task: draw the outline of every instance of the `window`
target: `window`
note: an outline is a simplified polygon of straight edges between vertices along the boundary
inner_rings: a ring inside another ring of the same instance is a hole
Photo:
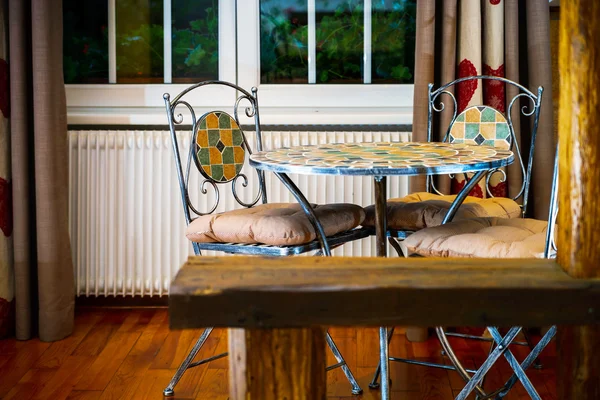
[[[416,0],[89,0],[84,4],[77,0],[64,0],[64,65],[70,123],[129,124],[164,124],[162,93],[176,93],[192,82],[208,79],[229,80],[247,88],[259,86],[262,123],[370,124],[409,123],[412,117],[412,87],[414,56]],[[216,94],[193,101],[197,105],[231,104],[231,99],[224,93]]]
[[[315,1],[313,8],[308,1],[260,0],[260,71],[262,84],[279,83],[337,83],[341,84],[380,83],[412,83],[414,59],[416,1],[387,1],[341,0]]]

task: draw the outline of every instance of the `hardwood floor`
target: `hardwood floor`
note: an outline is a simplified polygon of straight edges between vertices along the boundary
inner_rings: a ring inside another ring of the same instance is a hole
[[[201,330],[169,331],[167,309],[157,309],[86,309],[77,311],[75,329],[71,336],[59,342],[43,343],[38,340],[22,341],[8,339],[0,341],[0,399],[77,399],[81,400],[112,399],[163,399],[162,391],[199,335]],[[330,332],[364,390],[363,396],[351,396],[349,385],[340,369],[328,372],[328,399],[379,399],[379,393],[367,387],[378,361],[377,328],[333,328]],[[464,385],[456,372],[398,363],[391,363],[392,399],[405,400],[428,399],[453,399]],[[225,358],[188,370],[176,388],[176,399],[228,399],[228,359]],[[389,355],[433,361],[443,361],[437,339],[432,337],[425,343],[410,343],[402,333],[393,336]],[[527,371],[530,378],[543,399],[556,399],[555,354],[553,342],[542,355],[543,369]],[[473,367],[485,358],[487,350],[485,344],[453,338],[452,343],[466,364]],[[205,357],[227,351],[227,330],[215,329],[198,356]],[[511,375],[508,364],[502,359],[487,377],[488,387],[499,386]],[[518,384],[505,399],[530,399],[522,386]],[[526,354],[526,349],[515,345],[514,353],[520,361]],[[334,363],[333,357],[329,352],[327,362]]]

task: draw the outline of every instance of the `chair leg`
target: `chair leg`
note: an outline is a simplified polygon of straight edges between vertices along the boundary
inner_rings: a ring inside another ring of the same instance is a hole
[[[552,326],[544,335],[542,338],[533,349],[520,366],[522,370],[526,370],[540,354],[552,339],[555,335],[557,330],[556,326]],[[523,383],[523,380],[528,380],[526,376],[522,376],[525,374],[519,374],[519,371],[513,368],[514,372],[513,374],[504,386],[501,392],[496,397],[496,399],[503,399],[511,388],[513,387],[515,383],[519,380]]]
[[[381,362],[379,362],[376,370],[372,380],[368,386],[372,389],[376,389],[380,386],[378,382],[380,373],[381,373]],[[395,327],[392,327],[388,333],[387,344],[388,342],[388,348],[391,341],[394,331]]]
[[[534,345],[527,329],[523,329],[523,334],[526,342],[531,352],[532,351],[533,351],[535,346]],[[541,361],[538,356],[533,363],[533,367],[536,369],[542,369],[543,367],[541,363]]]
[[[490,356],[495,347],[495,342],[491,342],[490,345],[490,347],[488,353],[488,357]],[[479,386],[484,390],[486,377],[488,376],[486,375],[488,374],[484,375]],[[478,393],[476,393],[476,395],[475,400],[485,400],[485,398]]]
[[[213,328],[206,328],[190,352],[179,367],[168,385],[163,392],[164,396],[174,396],[174,388],[181,378],[187,369],[228,355],[225,353],[215,356],[193,363],[192,362],[212,331]],[[327,331],[326,336],[326,341],[333,354],[336,359],[337,363],[333,366],[327,368],[328,371],[337,367],[341,367],[348,380],[351,385],[353,394],[357,395],[362,393],[362,390],[359,385],[329,333]]]
[[[483,377],[497,360],[508,348],[510,344],[522,329],[519,327],[512,327],[504,337],[499,337],[502,339],[497,341],[498,344],[473,376],[472,375],[466,385],[456,397],[456,400],[465,400],[470,393],[478,386]]]
[[[336,358],[337,364],[334,365],[327,368],[328,371],[337,367],[341,367],[352,388],[352,394],[358,395],[362,393],[362,390],[340,352],[335,343],[328,332],[326,332],[326,341],[334,356]]]
[[[394,250],[395,250],[399,257],[404,258],[402,257],[406,257],[406,255],[403,250],[398,241],[398,240],[392,237],[390,237],[389,236],[388,241]]]
[[[206,328],[203,332],[198,340],[190,352],[181,364],[173,377],[166,388],[164,389],[163,394],[165,396],[174,396],[174,388],[175,386],[181,378],[183,374],[190,366],[190,365],[212,331],[213,328]]]

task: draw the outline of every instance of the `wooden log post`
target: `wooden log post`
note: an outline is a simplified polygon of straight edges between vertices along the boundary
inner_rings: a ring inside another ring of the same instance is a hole
[[[279,400],[326,399],[325,331],[321,328],[297,328],[295,329],[229,329],[229,370],[230,394],[232,400]]]
[[[559,121],[560,165],[558,239],[558,262],[568,274],[577,278],[600,278],[600,22],[600,2],[596,0],[568,0],[561,5],[559,66],[560,70],[560,98]],[[600,326],[561,326],[558,336],[558,399],[600,399]],[[596,312],[591,306],[590,313]]]

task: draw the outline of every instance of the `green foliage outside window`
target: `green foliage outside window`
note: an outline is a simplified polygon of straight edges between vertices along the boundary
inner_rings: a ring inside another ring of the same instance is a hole
[[[362,83],[363,67],[362,63],[364,37],[363,14],[363,0],[317,0],[316,54],[317,83]],[[261,83],[284,83],[307,82],[308,68],[308,31],[305,0],[299,0],[294,3],[280,0],[261,0]],[[416,17],[416,0],[374,0],[372,7],[372,83],[412,83],[413,79]]]
[[[142,83],[162,81],[164,61],[163,53],[164,31],[162,22],[163,0],[118,0],[117,5],[117,28],[116,35],[117,57],[117,74],[118,82],[131,82]],[[218,75],[218,15],[217,0],[204,1],[208,7],[198,2],[182,1],[174,0],[172,14],[173,21],[172,32],[172,74],[174,82],[204,79],[216,79]],[[107,14],[102,21],[89,14],[90,24],[81,23],[81,8],[76,0],[65,0],[64,13],[64,71],[66,83],[106,83],[108,79],[108,47]],[[190,16],[200,16],[191,20]]]
[[[261,30],[260,34],[261,54],[261,83],[308,83],[308,32],[306,0],[261,0]],[[317,0],[316,55],[317,83],[362,83],[363,67],[362,62],[364,33],[362,0]],[[163,54],[162,0],[118,0],[117,5],[117,74],[119,82],[158,82],[162,80],[164,63]],[[218,0],[174,0],[172,8],[172,74],[174,82],[218,78]],[[108,44],[107,13],[104,0],[89,0],[85,10],[78,0],[64,0],[64,70],[66,83],[106,83],[108,79]],[[416,0],[373,0],[372,20],[372,83],[409,83],[413,82]],[[94,2],[95,12],[89,12],[89,1]]]

